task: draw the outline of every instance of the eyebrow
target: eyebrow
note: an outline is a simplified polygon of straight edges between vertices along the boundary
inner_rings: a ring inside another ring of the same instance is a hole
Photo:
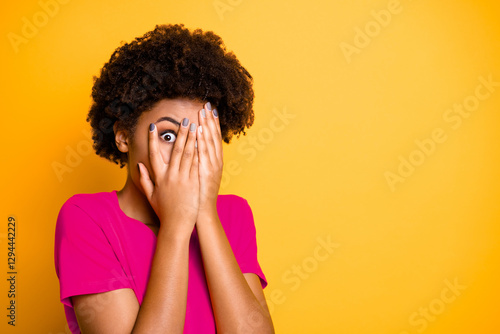
[[[168,121],[178,126],[180,126],[180,122],[179,122],[172,118],[168,116],[165,116],[160,118],[154,123],[156,124],[162,121]]]

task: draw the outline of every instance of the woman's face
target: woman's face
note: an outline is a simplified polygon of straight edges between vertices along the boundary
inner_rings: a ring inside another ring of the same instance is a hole
[[[137,126],[131,142],[128,137],[128,133],[122,130],[115,131],[115,138],[118,148],[123,152],[128,152],[128,168],[130,176],[137,187],[141,189],[137,164],[139,162],[143,163],[147,168],[150,174],[152,170],[149,159],[148,140],[150,123],[154,123],[157,128],[159,149],[164,162],[168,164],[171,154],[182,121],[185,117],[189,119],[189,125],[194,122],[198,127],[200,110],[204,107],[204,103],[184,98],[177,99],[164,99],[160,101],[149,111],[144,112],[139,118],[137,122]]]

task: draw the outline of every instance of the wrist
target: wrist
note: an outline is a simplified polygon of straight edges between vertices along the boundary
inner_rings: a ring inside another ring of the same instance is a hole
[[[215,208],[210,207],[212,208],[201,209],[199,210],[197,220],[197,225],[199,224],[203,224],[207,222],[217,222],[218,220],[218,213],[216,208],[214,207]]]
[[[189,224],[188,226],[169,226],[172,224],[161,224],[158,233],[157,238],[162,239],[169,240],[169,242],[182,243],[190,240],[192,234],[194,229],[194,225]]]
[[[213,212],[217,213],[217,207],[218,195],[214,196],[201,196],[200,198],[200,202],[198,210],[198,212],[210,213]]]

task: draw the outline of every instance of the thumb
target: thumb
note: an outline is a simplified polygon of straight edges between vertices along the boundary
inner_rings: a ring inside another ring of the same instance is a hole
[[[150,178],[149,173],[146,167],[141,163],[137,163],[139,169],[140,183],[148,199],[151,198],[153,191],[154,188],[152,180]]]

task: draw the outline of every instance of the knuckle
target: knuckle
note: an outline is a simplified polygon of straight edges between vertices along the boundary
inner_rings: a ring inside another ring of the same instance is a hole
[[[163,184],[169,185],[176,181],[177,178],[176,177],[174,173],[169,173],[168,176],[167,174],[163,180]]]
[[[181,154],[183,152],[183,148],[180,146],[174,146],[173,151],[173,153],[177,154]]]

